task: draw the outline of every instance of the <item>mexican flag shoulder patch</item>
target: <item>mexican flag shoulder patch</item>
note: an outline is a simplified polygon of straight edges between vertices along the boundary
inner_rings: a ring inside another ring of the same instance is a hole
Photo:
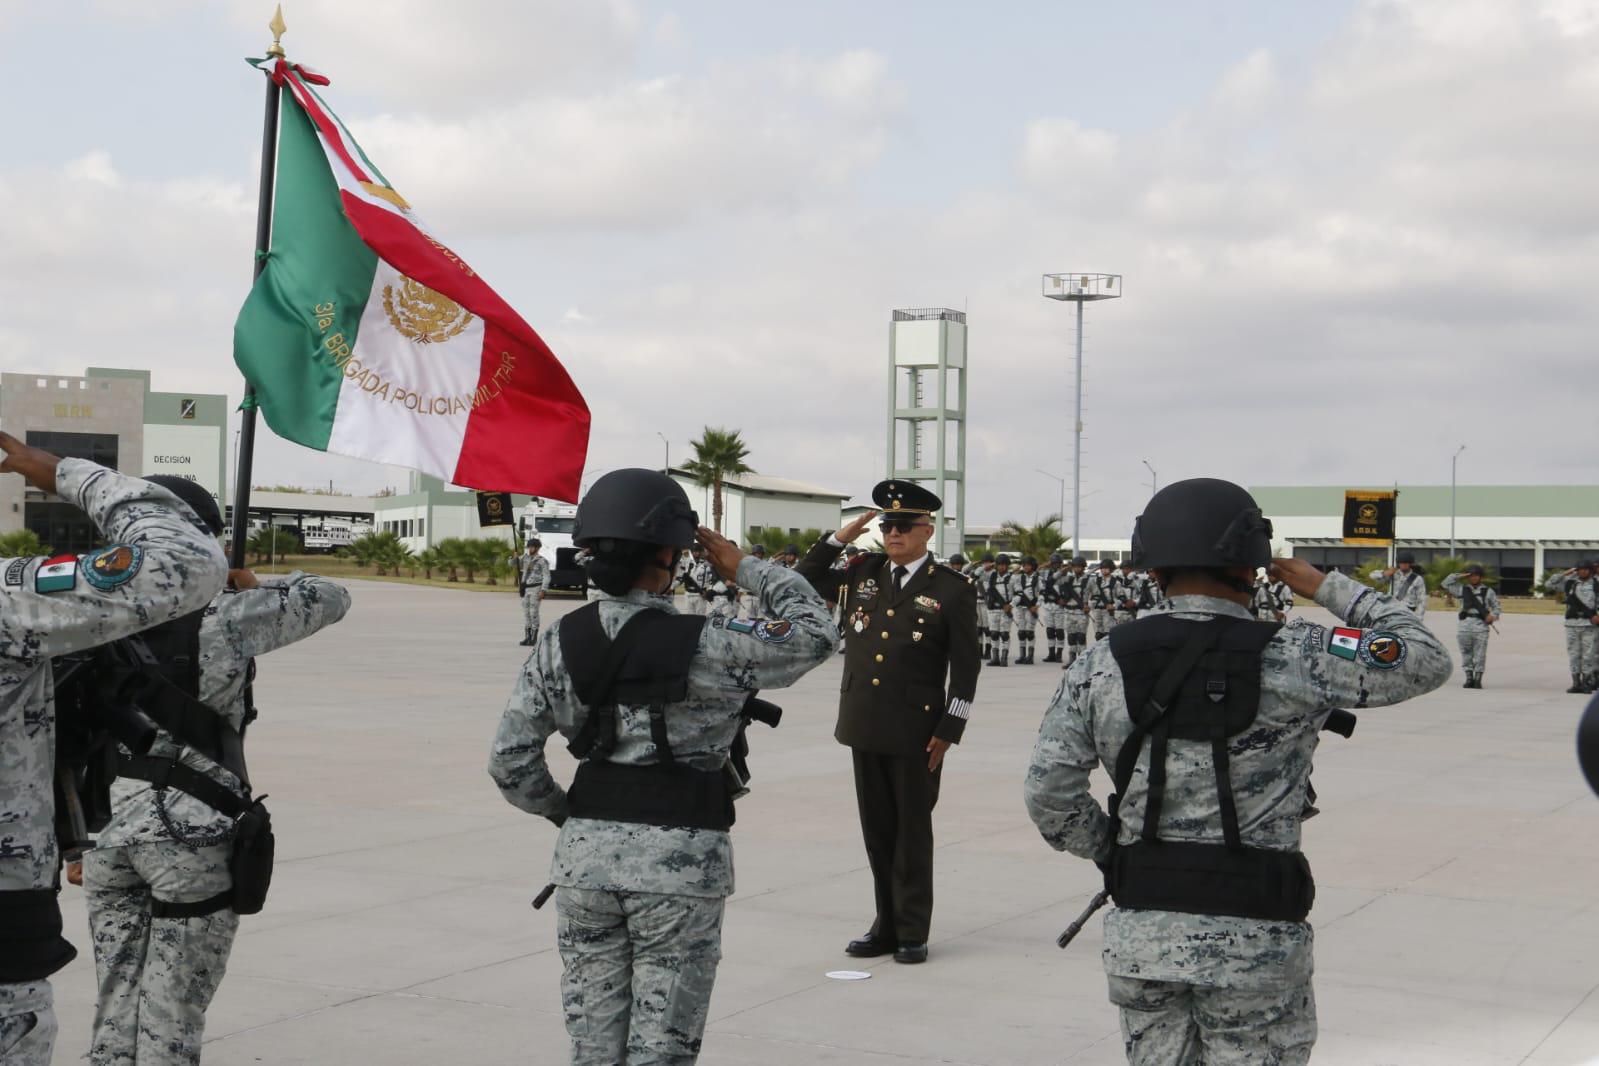
[[[40,563],[35,574],[35,591],[42,594],[68,591],[75,587],[77,577],[78,559],[76,555],[67,554],[49,558]]]
[[[1361,630],[1348,628],[1333,628],[1329,634],[1326,651],[1335,656],[1352,661],[1356,660],[1363,634]]]

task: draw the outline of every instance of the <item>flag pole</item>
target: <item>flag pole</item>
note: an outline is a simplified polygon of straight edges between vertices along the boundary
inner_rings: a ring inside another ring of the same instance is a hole
[[[259,278],[266,265],[266,256],[270,246],[276,149],[281,88],[272,78],[267,77],[253,279]],[[256,422],[255,389],[247,380],[243,400],[232,517],[232,540],[229,565],[233,570],[243,568],[245,561],[249,503],[253,466],[253,450]],[[286,29],[279,3],[268,27],[274,34],[274,41],[267,51],[267,56],[281,59],[286,56],[280,40]]]

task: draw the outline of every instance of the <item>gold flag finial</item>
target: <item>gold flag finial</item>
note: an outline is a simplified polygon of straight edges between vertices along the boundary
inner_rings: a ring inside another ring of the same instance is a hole
[[[267,51],[267,55],[278,58],[284,58],[286,54],[281,44],[281,38],[287,28],[282,15],[281,4],[278,4],[273,17],[269,23],[268,28],[273,31],[274,41]]]

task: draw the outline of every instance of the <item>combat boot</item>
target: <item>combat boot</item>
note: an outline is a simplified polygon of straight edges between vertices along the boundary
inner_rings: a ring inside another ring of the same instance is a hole
[[[983,647],[982,657],[984,662],[991,664],[993,661],[993,650],[992,645],[986,643]]]
[[[524,629],[524,639],[520,642],[520,646],[533,646],[535,643],[534,636],[530,630]]]
[[[1571,675],[1572,681],[1572,686],[1565,691],[1569,694],[1584,694],[1588,691],[1583,681],[1585,680],[1583,675],[1575,673]]]
[[[1474,687],[1477,689],[1483,689],[1483,673],[1479,671],[1475,674],[1474,681]]]
[[[996,648],[992,665],[999,668],[1008,667],[1009,652],[1008,648]]]
[[[1599,674],[1586,674],[1584,677],[1584,694],[1590,694],[1599,691]]]
[[[1475,674],[1468,670],[1466,672],[1466,679],[1462,686],[1465,689],[1471,689],[1475,687]]]

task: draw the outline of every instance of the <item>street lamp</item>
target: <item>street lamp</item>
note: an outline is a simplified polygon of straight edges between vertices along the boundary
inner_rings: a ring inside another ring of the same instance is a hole
[[[1043,278],[1043,294],[1046,298],[1074,302],[1076,306],[1074,451],[1073,456],[1073,519],[1072,536],[1073,554],[1079,554],[1081,505],[1080,484],[1082,421],[1082,397],[1083,305],[1087,301],[1119,298],[1123,288],[1121,275],[1107,274],[1045,274]]]
[[[1456,480],[1458,456],[1467,448],[1463,443],[1451,457],[1451,500],[1449,553],[1451,558],[1455,558],[1456,550]]]
[[[670,464],[669,460],[670,448],[668,439],[660,431],[656,431],[657,436],[661,438],[665,449],[663,473],[670,473]]]
[[[1157,491],[1158,487],[1156,471],[1146,459],[1140,461],[1149,471],[1151,475],[1151,491],[1152,497]]]
[[[1041,474],[1058,482],[1060,490],[1060,507],[1057,513],[1063,523],[1065,512],[1064,508],[1065,478],[1060,476],[1055,475],[1041,468],[1035,468],[1036,472]]]

